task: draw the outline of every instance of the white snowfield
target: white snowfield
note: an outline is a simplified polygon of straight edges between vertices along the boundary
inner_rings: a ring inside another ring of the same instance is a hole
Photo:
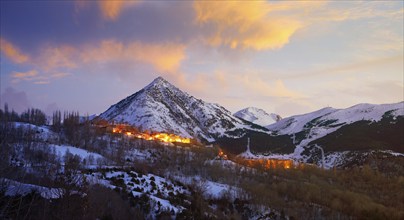
[[[103,158],[103,156],[99,154],[95,153],[79,148],[71,146],[65,145],[49,145],[50,147],[54,147],[57,154],[59,154],[62,156],[63,156],[68,152],[69,152],[74,155],[80,156],[82,159],[92,156],[96,159],[101,158]]]
[[[14,126],[17,128],[23,128],[23,129],[25,132],[30,131],[30,130],[35,132],[35,135],[39,138],[43,140],[46,140],[57,139],[58,135],[52,131],[50,130],[48,126],[39,126],[27,123],[21,122],[14,122]]]
[[[245,120],[256,124],[265,127],[275,123],[281,119],[281,116],[277,115],[278,114],[270,113],[270,114],[261,109],[254,107],[250,107],[243,109],[233,114],[234,116]]]
[[[67,152],[71,153],[72,155],[76,155],[80,157],[83,161],[85,158],[88,162],[90,157],[93,159],[92,164],[86,164],[89,165],[97,165],[97,160],[101,159],[105,159],[102,155],[79,148],[71,146],[63,145],[56,145],[50,144],[49,146],[50,148],[54,148],[55,150],[56,155],[60,155],[61,158],[59,159],[63,160]]]
[[[108,160],[100,154],[88,151],[87,150],[72,146],[51,144],[44,143],[44,149],[40,148],[37,150],[49,150],[49,152],[54,153],[63,164],[64,157],[68,151],[73,155],[80,156],[81,160],[85,159],[87,168],[94,165],[97,166],[100,159],[102,159],[104,163]],[[58,134],[57,134],[49,129],[49,126],[39,126],[27,123],[19,122],[14,122],[14,126],[17,128],[22,128],[24,132],[33,132],[39,140],[53,142],[58,139]],[[21,150],[23,149],[18,149]]]

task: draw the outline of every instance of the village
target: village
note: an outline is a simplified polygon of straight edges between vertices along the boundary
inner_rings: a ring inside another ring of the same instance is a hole
[[[150,141],[159,141],[165,143],[177,143],[190,144],[192,139],[182,137],[174,134],[153,132],[148,131],[142,132],[132,126],[125,124],[116,124],[112,124],[104,125],[107,132],[111,132],[117,134],[122,134],[130,138],[136,138],[145,140]],[[265,169],[275,169],[280,168],[285,169],[298,168],[304,165],[302,164],[295,164],[293,160],[287,159],[275,159],[259,158],[261,159],[253,158],[245,158],[238,156],[228,156],[224,151],[219,148],[219,150],[217,158],[223,160],[231,160],[237,163],[250,167],[261,167]],[[250,153],[249,146],[247,147],[247,148]]]
[[[150,141],[158,141],[168,143],[179,143],[188,144],[192,143],[190,138],[186,138],[173,134],[171,134],[163,132],[159,133],[160,132],[150,132],[148,131],[142,132],[138,129],[132,126],[125,124],[110,124],[100,123],[102,124],[97,124],[99,128],[100,127],[104,128],[107,132],[111,132],[117,134],[122,134],[128,137],[131,137],[145,140]]]

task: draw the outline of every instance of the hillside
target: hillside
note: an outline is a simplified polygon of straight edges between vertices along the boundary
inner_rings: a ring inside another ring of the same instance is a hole
[[[33,125],[28,123],[14,122],[7,124],[0,120],[0,133],[4,146],[0,150],[0,217],[6,219],[17,219],[21,216],[28,216],[33,219],[132,219],[273,219],[292,218],[314,219],[318,218],[401,219],[404,215],[403,204],[399,202],[404,160],[402,155],[379,152],[369,154],[371,160],[364,159],[361,170],[354,165],[348,166],[344,169],[326,170],[303,164],[293,164],[289,167],[267,167],[263,159],[245,160],[239,158],[229,160],[219,157],[221,150],[215,147],[170,144],[129,137],[122,133],[107,132],[96,126],[87,127],[78,119],[74,125],[62,123],[59,133],[54,125]],[[76,138],[64,135],[70,128],[79,135],[87,132],[88,142],[82,141],[74,145],[68,144]]]

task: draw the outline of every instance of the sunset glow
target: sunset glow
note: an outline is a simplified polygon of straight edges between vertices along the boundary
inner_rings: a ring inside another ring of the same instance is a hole
[[[344,108],[360,103],[390,103],[403,101],[403,1],[250,1],[246,2],[224,1],[76,1],[1,1],[1,63],[0,67],[1,87],[1,107],[6,101],[17,113],[31,107],[44,109],[48,115],[57,109],[77,110],[82,114],[98,114],[106,110],[110,105],[139,90],[158,76],[162,76],[184,91],[206,101],[218,103],[233,113],[250,105],[278,114],[283,117],[312,111],[325,107]]]

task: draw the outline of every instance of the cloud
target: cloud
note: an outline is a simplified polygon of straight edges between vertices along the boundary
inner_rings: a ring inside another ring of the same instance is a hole
[[[41,67],[43,69],[46,71],[49,71],[60,68],[73,68],[77,67],[77,65],[75,61],[77,53],[76,49],[70,46],[64,45],[57,47],[47,47],[43,49],[40,53],[39,57],[36,61]]]
[[[123,7],[125,2],[128,2],[126,1],[121,1],[117,0],[119,1],[100,1],[99,3],[100,9],[104,18],[108,20],[116,20],[122,10]]]
[[[277,49],[282,47],[289,42],[290,37],[303,25],[300,21],[294,18],[280,15],[275,16],[271,16],[271,4],[265,1],[242,2],[244,3],[229,1],[218,2],[206,1],[196,1],[194,4],[194,9],[196,13],[196,22],[202,26],[207,26],[213,29],[207,41],[210,45],[217,46],[225,46],[234,49],[252,49],[256,50]],[[279,10],[285,10],[281,7],[278,7]]]
[[[34,70],[29,70],[31,71],[23,72],[14,72],[11,74],[12,82],[13,83],[18,83],[22,81],[34,81],[34,82],[43,80],[43,77],[38,75],[38,71]]]
[[[31,71],[23,72],[13,72],[11,73],[12,83],[18,83],[22,81],[27,81],[32,82],[35,84],[49,84],[52,79],[56,79],[65,77],[71,74],[66,73],[61,72],[49,74],[44,73],[40,74],[37,70],[29,70]]]
[[[28,55],[22,56],[27,58],[24,62],[39,69],[48,74],[49,78],[61,78],[69,74],[59,74],[62,69],[72,69],[80,67],[84,64],[98,64],[114,62],[125,63],[132,66],[134,62],[149,64],[153,66],[156,70],[164,72],[174,72],[179,68],[180,64],[186,57],[185,51],[186,47],[184,44],[167,42],[159,43],[145,43],[138,41],[133,41],[126,44],[116,40],[102,40],[98,42],[89,44],[74,46],[69,45],[49,46],[42,48],[36,56],[28,61]],[[21,57],[23,53],[16,50],[13,45],[5,44],[13,49],[15,59],[23,60]],[[33,74],[32,70],[30,73],[14,73],[12,78],[18,78],[18,75],[25,74]],[[5,51],[10,51],[6,47]],[[2,47],[3,49],[3,40]]]
[[[119,71],[127,73],[130,70],[133,74],[133,68],[140,64],[147,64],[163,74],[172,73],[176,72],[180,66],[181,62],[185,59],[185,55],[186,46],[182,44],[166,42],[158,43],[143,43],[139,41],[133,41],[128,43],[124,43],[116,40],[103,40],[93,43],[75,46],[68,45],[52,46],[45,46],[27,63],[33,70],[22,72],[16,71],[11,73],[12,82],[17,83],[23,81],[30,81],[36,84],[49,84],[51,80],[65,77],[71,74],[65,72],[79,68],[81,69],[86,68],[95,69],[99,67],[103,69],[113,66],[119,66]]]
[[[97,2],[101,15],[102,16],[104,20],[113,21],[117,20],[119,16],[122,12],[124,9],[129,8],[136,5],[142,1],[140,0],[98,0]],[[83,0],[76,0],[75,3],[75,12],[77,13],[83,9],[86,8],[92,4],[94,2]]]
[[[121,0],[108,1],[106,0],[100,0],[99,2],[99,6],[104,19],[113,21],[116,20],[124,8],[127,7],[133,6],[139,3],[141,1],[133,0],[130,1],[126,0],[127,1]]]
[[[50,82],[50,80],[37,80],[39,81],[35,81],[34,84],[42,85],[47,84],[51,83]]]
[[[288,44],[291,38],[298,30],[310,27],[315,29],[315,25],[364,19],[380,18],[389,20],[402,21],[403,13],[402,6],[398,10],[396,6],[387,6],[383,3],[377,2],[352,2],[348,3],[317,1],[287,1],[281,2],[259,1],[240,2],[234,1],[195,1],[193,6],[195,13],[195,20],[198,25],[204,29],[202,36],[203,40],[210,45],[217,47],[221,46],[233,49],[248,49],[259,50],[278,49]],[[402,47],[401,38],[394,37],[394,45],[388,44],[383,45],[384,48],[400,50]]]
[[[316,109],[312,104],[307,101],[307,97],[303,94],[296,92],[293,88],[289,88],[283,80],[277,80],[269,81],[265,80],[258,74],[251,72],[247,74],[232,73],[222,70],[218,70],[213,74],[200,73],[190,76],[181,73],[173,76],[173,78],[168,80],[183,90],[188,92],[196,97],[201,98],[206,101],[217,103],[224,106],[234,112],[249,106],[256,106],[268,110],[268,112],[274,112],[279,113],[283,116],[287,116],[301,112],[301,110],[308,111]],[[287,109],[292,106],[300,108]]]
[[[69,73],[59,72],[55,73],[54,73],[49,76],[52,78],[61,78],[71,75]]]
[[[251,92],[255,95],[267,97],[293,98],[300,98],[303,96],[287,88],[282,80],[278,79],[271,82],[267,82],[262,79],[259,75],[255,74],[243,74],[241,75],[236,75],[235,78],[245,89],[247,92]]]
[[[229,86],[229,84],[227,78],[226,73],[225,73],[222,71],[215,71],[214,77],[216,82],[220,85],[221,88],[226,88],[226,90]]]
[[[403,82],[385,81],[381,81],[383,82],[375,82],[371,83],[365,88],[363,92],[364,94],[362,95],[370,97],[373,101],[378,103],[393,102],[404,101],[404,87]],[[379,92],[382,91],[384,92]]]
[[[394,56],[386,57],[360,61],[352,63],[338,65],[312,71],[305,72],[291,75],[284,76],[283,78],[292,79],[299,79],[311,77],[323,77],[337,75],[347,74],[351,74],[355,72],[364,71],[368,71],[376,69],[376,68],[392,66],[392,64],[402,64],[404,58],[403,55],[396,55]]]
[[[1,103],[1,107],[3,107],[5,103],[7,103],[10,111],[12,109],[19,113],[20,113],[24,111],[30,107],[30,103],[29,102],[26,93],[22,91],[19,92],[15,90],[15,89],[11,87],[7,87],[5,91],[1,95],[1,100],[0,98]]]
[[[381,80],[357,78],[352,77],[352,78],[342,80],[336,83],[329,83],[328,87],[323,90],[327,97],[323,97],[326,99],[331,97],[335,97],[334,104],[339,102],[338,98],[342,95],[347,96],[351,100],[350,105],[353,105],[360,102],[377,103],[388,103],[399,102],[404,100],[404,89],[403,82],[392,80]],[[351,87],[352,84],[358,85],[355,87]],[[347,97],[344,101],[348,100]]]
[[[134,51],[134,56],[136,60],[154,65],[158,70],[163,71],[176,71],[179,67],[181,62],[185,57],[185,46],[181,44],[166,43],[164,44],[149,44],[133,43],[127,48]]]
[[[404,49],[403,41],[402,28],[399,32],[390,30],[384,27],[372,27],[373,31],[372,30],[372,35],[367,37],[363,39],[358,43],[353,45],[363,52],[364,56],[368,56],[373,53],[381,53],[392,52],[396,53],[403,54],[403,47]]]
[[[13,83],[17,83],[23,81],[30,81],[36,84],[46,84],[50,83],[50,80],[64,77],[70,75],[70,74],[57,71],[55,73],[55,69],[64,68],[72,68],[76,67],[74,61],[73,63],[74,48],[68,46],[64,46],[53,48],[49,47],[42,49],[38,56],[31,56],[19,49],[14,45],[5,39],[0,37],[1,45],[1,51],[12,61],[18,64],[21,64],[37,68],[26,72],[15,71],[10,74]],[[41,74],[36,70],[38,67],[41,71]]]
[[[12,73],[11,77],[17,79],[26,80],[30,80],[39,74],[38,73],[36,70],[30,70],[32,71],[24,72],[16,72]]]
[[[310,112],[317,110],[312,104],[303,100],[281,100],[283,101],[279,101],[276,103],[272,103],[275,105],[274,110],[275,113],[280,114],[283,118],[298,114],[302,114]]]
[[[288,100],[293,99],[303,99],[305,96],[287,87],[283,81],[279,79],[271,81],[264,80],[260,75],[252,72],[239,74],[237,73],[230,73],[226,71],[217,70],[215,73],[210,75],[202,73],[196,74],[190,77],[182,73],[178,73],[172,76],[173,83],[177,85],[182,89],[188,91],[192,94],[199,94],[208,98],[208,99],[214,97],[219,99],[228,96],[241,96],[244,101],[246,96],[249,99],[265,100],[272,99],[284,99]]]
[[[185,57],[185,45],[173,43],[157,43],[153,44],[143,43],[136,41],[127,44],[114,40],[104,40],[93,46],[86,46],[81,50],[79,52],[80,61],[87,63],[94,63],[122,62],[132,66],[134,61],[149,64],[156,68],[156,70],[164,72],[175,72],[179,67],[181,62]]]
[[[2,38],[0,38],[0,48],[3,53],[11,60],[16,63],[20,64],[29,61],[29,56],[23,53],[14,45],[8,41]]]
[[[321,80],[321,84],[310,86],[314,88],[310,93],[308,101],[318,108],[328,106],[336,108],[346,108],[359,103],[371,103],[378,104],[399,102],[404,100],[404,88],[402,79],[399,80],[395,79],[388,79],[388,77],[383,77],[367,76],[365,77],[359,75],[355,76],[351,76],[337,79]]]
[[[325,7],[321,7],[316,10],[316,15],[310,17],[311,20],[322,21],[337,21],[335,22],[350,20],[355,20],[362,19],[379,17],[391,19],[402,19],[404,10],[402,7],[397,7],[393,5],[389,6],[386,2],[379,2],[375,1],[371,2],[367,2],[353,1],[348,4],[335,1],[328,4],[324,4]]]

